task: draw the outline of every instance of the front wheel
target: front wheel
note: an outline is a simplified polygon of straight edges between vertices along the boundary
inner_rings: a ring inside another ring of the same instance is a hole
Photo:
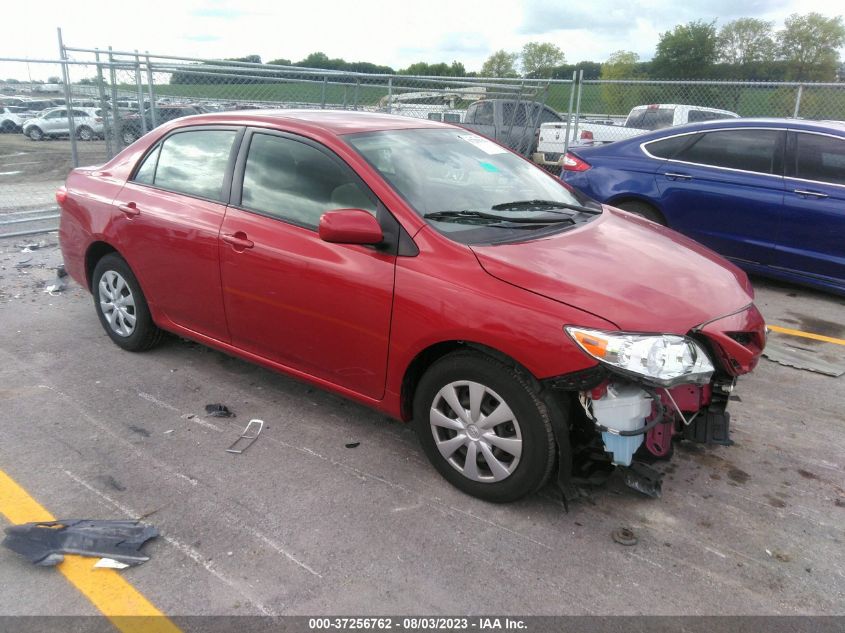
[[[163,339],[163,332],[153,322],[145,297],[135,276],[125,260],[114,252],[103,257],[96,265],[92,278],[92,292],[97,313],[102,326],[113,342],[123,349],[134,352],[147,350],[158,344]]]
[[[78,139],[85,141],[92,141],[95,137],[94,131],[89,127],[85,126],[81,126],[78,131]]]
[[[416,431],[428,458],[443,477],[463,492],[487,501],[506,502],[517,500],[537,490],[546,482],[553,466],[555,443],[548,410],[529,380],[513,368],[483,354],[472,352],[456,352],[441,359],[431,366],[420,381],[414,397],[414,422]]]
[[[44,135],[42,130],[36,126],[28,128],[27,134],[31,140],[35,141],[39,141],[43,139]]]

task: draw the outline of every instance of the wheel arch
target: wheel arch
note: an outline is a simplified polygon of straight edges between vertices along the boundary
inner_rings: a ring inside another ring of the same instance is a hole
[[[407,366],[402,379],[400,397],[400,407],[401,419],[406,422],[411,420],[413,416],[413,401],[417,386],[420,380],[430,366],[442,358],[455,351],[472,350],[495,359],[513,368],[533,382],[539,384],[535,376],[523,365],[515,359],[507,354],[484,344],[463,340],[449,340],[432,344],[420,351]]]
[[[638,195],[625,193],[627,194],[621,194],[607,200],[606,203],[611,206],[617,206],[629,202],[636,202],[644,204],[652,208],[663,220],[663,224],[669,227],[666,216],[661,207],[652,199]]]
[[[106,255],[111,253],[115,253],[123,257],[113,245],[101,240],[90,243],[86,251],[85,258],[85,277],[88,289],[92,291],[92,279],[94,270],[100,260]]]

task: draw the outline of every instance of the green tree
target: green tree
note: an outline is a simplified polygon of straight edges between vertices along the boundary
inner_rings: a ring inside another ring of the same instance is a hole
[[[711,75],[718,56],[715,22],[706,22],[698,20],[682,25],[677,25],[673,30],[661,34],[651,66],[653,75],[658,78],[685,79],[707,78]]]
[[[565,56],[562,50],[553,43],[545,42],[529,42],[522,48],[521,59],[522,67],[524,76],[534,78],[547,78],[551,76],[555,67],[565,64]]]
[[[729,23],[721,28],[717,40],[720,61],[730,64],[737,64],[744,65],[761,62],[771,62],[775,56],[775,44],[772,35],[773,22],[752,18],[740,18]]]
[[[452,76],[465,76],[466,72],[462,63],[456,61],[451,64],[442,63],[430,64],[426,62],[417,62],[399,71],[399,74],[411,75],[434,76],[444,76],[448,77]]]
[[[57,84],[62,83],[62,79],[60,77],[56,76],[51,76],[49,77],[48,78],[47,83],[52,84]]]
[[[785,20],[784,29],[778,33],[777,38],[780,55],[789,63],[789,78],[796,80],[834,80],[839,58],[838,49],[845,44],[845,27],[842,16],[827,18],[815,12],[804,15],[793,14]]]
[[[515,53],[509,53],[502,49],[491,54],[484,63],[479,74],[486,77],[497,77],[508,78],[517,76],[516,63],[519,55]]]
[[[601,67],[601,80],[615,80],[634,79],[638,78],[638,68],[639,56],[632,51],[618,50],[610,55],[607,60]],[[633,105],[637,105],[638,98],[639,86],[634,84],[632,91],[632,85],[616,84],[602,84],[602,96],[607,114],[626,114]]]

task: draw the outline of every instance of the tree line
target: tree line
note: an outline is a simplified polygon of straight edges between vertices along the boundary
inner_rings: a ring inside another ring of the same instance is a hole
[[[838,49],[845,46],[845,27],[842,16],[828,18],[816,12],[803,15],[794,14],[787,18],[782,28],[775,31],[773,22],[752,18],[736,19],[717,29],[716,20],[709,22],[698,20],[679,25],[660,35],[653,58],[645,62],[633,51],[618,50],[603,62],[584,61],[569,65],[562,49],[554,42],[528,42],[519,52],[495,51],[487,58],[479,72],[468,72],[462,62],[442,63],[417,62],[399,70],[367,62],[350,62],[340,58],[331,58],[323,52],[315,52],[296,62],[286,59],[268,61],[265,66],[287,66],[373,74],[418,75],[450,77],[493,77],[570,79],[574,71],[583,71],[584,79],[666,79],[776,81],[833,81],[842,78]],[[175,84],[207,83],[207,74],[223,75],[224,71],[202,68],[203,64],[191,65],[189,72],[175,72],[170,81]],[[237,78],[217,77],[215,83],[241,83],[252,74],[256,83],[268,74],[239,69]],[[227,60],[262,63],[258,54]]]

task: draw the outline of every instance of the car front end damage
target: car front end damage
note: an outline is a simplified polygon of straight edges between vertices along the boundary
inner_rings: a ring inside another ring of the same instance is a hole
[[[569,446],[569,455],[559,454],[560,468],[558,482],[566,499],[578,496],[578,486],[603,483],[614,471],[620,471],[626,485],[651,496],[660,496],[662,474],[648,464],[671,458],[675,442],[683,440],[697,443],[730,445],[730,417],[727,406],[738,376],[753,371],[765,347],[766,329],[762,316],[753,304],[732,314],[705,322],[689,331],[686,336],[604,331],[568,326],[564,330],[584,352],[599,362],[587,370],[548,379],[543,383],[550,392],[576,394],[569,407],[568,428],[557,428],[559,447]],[[568,433],[568,442],[560,442],[560,433]]]

